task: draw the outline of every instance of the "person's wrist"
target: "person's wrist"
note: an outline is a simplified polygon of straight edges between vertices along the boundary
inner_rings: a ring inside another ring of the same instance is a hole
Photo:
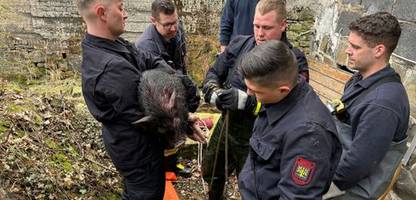
[[[246,104],[248,96],[247,93],[246,93],[243,91],[238,89],[237,91],[238,93],[238,102],[237,109],[240,110],[244,110],[246,108]]]
[[[216,101],[218,97],[218,89],[213,91],[212,91],[209,102],[210,104],[215,106],[216,105]]]

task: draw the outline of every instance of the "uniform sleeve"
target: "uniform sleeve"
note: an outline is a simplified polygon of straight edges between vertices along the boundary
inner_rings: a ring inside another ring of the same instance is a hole
[[[334,182],[340,189],[345,190],[355,185],[360,180],[370,174],[381,161],[388,150],[399,122],[398,116],[394,114],[394,112],[388,109],[378,105],[371,104],[365,108],[361,115],[356,118],[356,122],[351,123],[357,123],[354,139],[349,150],[344,152],[342,156],[334,178]]]
[[[131,122],[137,120],[140,109],[137,98],[137,87],[140,77],[140,72],[126,61],[113,59],[107,63],[106,70],[97,78],[94,93],[94,98],[99,108],[103,113],[100,118],[99,121],[125,120],[127,122]]]
[[[311,125],[302,126],[294,130],[285,137],[282,152],[282,156],[280,166],[282,177],[277,186],[280,194],[280,199],[321,199],[323,194],[327,189],[332,178],[333,172],[331,169],[331,156],[334,150],[330,135],[333,133],[326,132],[321,126],[314,124],[309,124]]]
[[[142,67],[144,67],[143,72],[144,70],[155,69],[160,69],[169,73],[173,73],[176,71],[168,65],[162,58],[153,54],[149,52],[144,51],[139,49],[138,52],[138,59],[139,61],[137,62],[142,62]]]
[[[143,51],[147,51],[152,53],[154,55],[160,55],[160,51],[156,44],[153,40],[146,39],[144,40],[140,40],[136,41],[135,46],[138,49]]]
[[[220,88],[225,81],[225,80],[228,74],[229,66],[227,65],[228,55],[229,57],[228,49],[228,47],[223,53],[218,56],[213,66],[209,68],[209,70],[207,72],[206,77],[203,83],[203,85],[207,84],[208,83],[216,83]]]
[[[234,4],[234,0],[226,0],[225,7],[224,5],[223,13],[221,17],[220,26],[220,44],[223,45],[227,46],[229,44],[233,29],[234,21],[234,7],[233,9]]]

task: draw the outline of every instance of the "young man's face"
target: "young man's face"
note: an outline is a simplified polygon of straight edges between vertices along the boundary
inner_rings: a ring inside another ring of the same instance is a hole
[[[361,72],[365,72],[366,71],[374,64],[375,60],[375,48],[369,47],[365,40],[356,32],[352,31],[349,35],[348,40],[349,45],[345,52],[347,53],[349,60],[348,58],[348,63],[349,67],[350,67]]]
[[[175,12],[173,14],[169,15],[167,15],[163,13],[159,13],[159,19],[153,18],[152,16],[151,20],[154,25],[159,33],[160,34],[167,40],[171,39],[175,37],[178,30],[178,17],[176,9]]]
[[[259,45],[263,43],[268,40],[280,40],[283,32],[285,31],[286,27],[286,19],[280,20],[277,19],[277,12],[273,10],[263,15],[256,11],[253,22],[255,39],[256,40],[256,44]]]
[[[264,86],[257,83],[256,82],[249,79],[244,79],[245,83],[247,87],[247,94],[251,96],[255,96],[257,100],[263,104],[267,104],[276,103],[280,102],[282,99],[286,97],[288,93],[284,89],[283,91],[275,84],[274,83],[275,87],[271,86]]]
[[[125,29],[125,24],[127,17],[127,13],[124,9],[123,0],[110,0],[112,1],[108,1],[108,3],[106,6],[105,16],[106,18],[108,28],[112,34],[112,35],[117,37],[124,33]]]

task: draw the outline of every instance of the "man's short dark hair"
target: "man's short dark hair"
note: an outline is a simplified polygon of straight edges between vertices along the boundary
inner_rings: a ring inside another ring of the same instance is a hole
[[[160,13],[162,13],[166,15],[171,15],[175,12],[176,8],[175,3],[170,0],[154,0],[151,7],[152,13],[152,17],[159,19],[160,15]]]
[[[358,33],[367,43],[368,47],[374,47],[379,44],[383,44],[386,48],[389,57],[396,47],[401,34],[401,29],[400,25],[398,21],[394,16],[387,12],[377,12],[377,13],[365,16],[360,18],[349,25],[349,29],[354,32]]]
[[[239,69],[242,74],[245,78],[255,82],[263,86],[272,86],[279,82],[285,82],[290,83],[292,86],[296,84],[298,71],[296,66],[297,60],[296,62],[295,56],[288,46],[284,43],[280,41],[276,40],[269,40],[262,44],[255,47],[249,52],[243,56],[239,62]]]

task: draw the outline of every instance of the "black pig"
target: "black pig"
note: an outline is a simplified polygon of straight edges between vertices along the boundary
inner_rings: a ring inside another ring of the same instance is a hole
[[[165,142],[166,142],[167,148],[172,148],[185,141],[187,130],[188,132],[188,109],[186,105],[186,93],[185,88],[180,78],[174,74],[170,74],[166,72],[158,70],[148,70],[143,73],[140,82],[138,89],[139,100],[143,107],[145,116],[134,123],[141,128],[152,131],[160,135]]]

